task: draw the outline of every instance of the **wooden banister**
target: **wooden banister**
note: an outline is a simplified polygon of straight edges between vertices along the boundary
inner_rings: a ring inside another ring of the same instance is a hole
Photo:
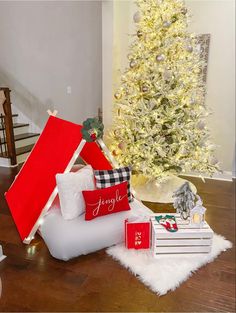
[[[11,161],[11,165],[15,165],[17,164],[16,155],[16,151],[14,138],[13,125],[12,111],[11,107],[10,92],[11,92],[9,88],[5,87],[0,87],[0,88],[4,93],[6,98],[2,105],[3,107],[3,114],[5,130],[6,139],[7,151],[7,156]]]

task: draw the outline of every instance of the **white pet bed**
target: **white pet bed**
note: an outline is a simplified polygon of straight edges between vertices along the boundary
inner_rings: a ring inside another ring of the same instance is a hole
[[[51,209],[45,218],[43,223],[40,228],[40,233],[53,257],[66,261],[72,258],[90,253],[113,245],[124,241],[124,220],[127,218],[134,218],[143,215],[148,215],[153,212],[150,210],[140,202],[135,200],[130,204],[131,210],[117,213],[100,217],[90,221],[84,221],[84,214],[80,215],[79,217],[72,220],[66,220],[62,218],[60,207],[57,205]]]

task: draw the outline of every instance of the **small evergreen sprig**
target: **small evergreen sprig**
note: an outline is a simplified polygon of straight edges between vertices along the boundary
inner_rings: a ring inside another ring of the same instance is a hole
[[[97,140],[98,139],[102,138],[103,134],[104,126],[102,122],[101,122],[96,118],[88,118],[83,122],[83,126],[81,130],[83,139],[84,139],[88,142],[93,142]]]

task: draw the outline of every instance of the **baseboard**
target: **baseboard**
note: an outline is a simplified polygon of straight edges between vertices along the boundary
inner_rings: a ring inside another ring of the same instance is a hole
[[[18,163],[14,165],[11,165],[11,160],[7,158],[1,158],[0,156],[0,167],[13,168],[18,166],[19,165]]]
[[[4,255],[0,256],[0,262],[4,260],[6,257],[7,256]]]
[[[0,244],[0,262],[4,259],[7,257],[4,255],[3,254],[2,246]]]
[[[213,174],[213,176],[203,175],[198,173],[192,172],[194,173],[184,173],[180,175],[191,177],[199,177],[205,179],[221,180],[228,181],[233,181],[231,180],[235,179],[235,175],[233,175],[233,173],[229,171],[223,171],[225,172]]]
[[[0,157],[0,167],[11,167],[11,164],[10,159],[6,158],[4,158]]]
[[[198,173],[193,172],[187,173],[181,173],[181,176],[194,177],[200,177],[204,179],[211,179],[218,180],[231,181],[234,179],[236,179],[236,174],[233,172],[227,171],[225,171],[221,173],[217,173],[212,176],[202,175]],[[0,167],[6,167],[11,168],[9,167],[14,167],[18,166],[18,164],[14,165],[11,165],[10,159],[4,158],[0,158]],[[22,162],[17,162],[20,163]]]

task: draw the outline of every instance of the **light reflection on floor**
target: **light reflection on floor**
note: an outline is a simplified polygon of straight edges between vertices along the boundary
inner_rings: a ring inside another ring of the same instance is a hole
[[[40,245],[43,243],[40,240],[36,241],[35,239],[31,244],[26,247],[27,258],[32,259],[38,260],[37,261],[38,266],[40,269],[44,269],[45,267],[45,261],[44,256],[40,255]]]
[[[27,253],[29,256],[33,256],[35,254],[36,250],[36,246],[34,245],[32,245],[27,248]]]

